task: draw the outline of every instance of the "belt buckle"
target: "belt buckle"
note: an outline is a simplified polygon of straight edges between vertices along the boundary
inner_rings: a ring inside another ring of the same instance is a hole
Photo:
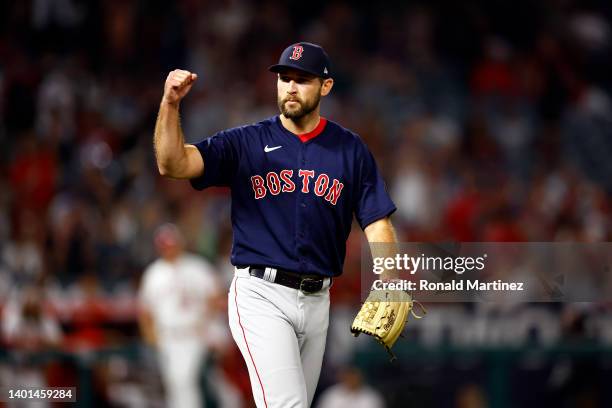
[[[302,292],[309,293],[313,293],[317,292],[321,289],[323,285],[321,281],[321,286],[317,289],[315,290],[311,290],[307,289],[304,285],[309,283],[313,283],[320,282],[319,279],[306,277],[301,279],[299,288]]]

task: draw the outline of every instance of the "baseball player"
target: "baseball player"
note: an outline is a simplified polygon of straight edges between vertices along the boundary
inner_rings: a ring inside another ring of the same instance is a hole
[[[141,331],[146,342],[158,351],[162,379],[166,393],[167,407],[201,408],[204,404],[199,385],[199,375],[201,367],[207,356],[212,337],[209,323],[213,322],[215,297],[220,291],[212,266],[202,258],[183,251],[183,238],[177,227],[172,224],[163,224],[155,233],[155,245],[161,256],[148,267],[143,276],[139,294],[141,307],[139,321]]]
[[[258,407],[309,407],[312,401],[321,369],[329,317],[329,287],[333,279],[342,273],[346,243],[354,215],[370,242],[395,242],[396,238],[389,217],[396,209],[387,192],[372,155],[359,136],[320,115],[320,99],[330,93],[334,84],[330,60],[321,46],[303,42],[290,46],[282,52],[279,62],[268,69],[277,74],[277,100],[280,114],[257,123],[222,131],[194,145],[185,144],[179,121],[179,104],[197,80],[197,74],[182,70],[173,70],[167,77],[156,125],[154,143],[158,169],[163,176],[180,179],[189,179],[193,187],[200,190],[210,186],[226,186],[231,188],[231,217],[233,228],[232,264],[236,267],[228,297],[230,330],[248,366],[254,399]]]

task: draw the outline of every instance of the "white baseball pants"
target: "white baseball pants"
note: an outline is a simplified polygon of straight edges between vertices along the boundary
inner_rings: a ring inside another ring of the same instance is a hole
[[[228,296],[228,307],[229,323],[232,335],[247,363],[254,399],[258,408],[303,408],[310,407],[319,378],[324,352],[329,319],[329,284],[317,293],[309,294],[255,277],[250,276],[247,268],[241,269],[236,268]]]
[[[203,408],[203,401],[199,381],[199,376],[202,365],[206,357],[207,351],[203,343],[201,338],[194,336],[183,336],[169,339],[160,339],[159,352],[162,379],[165,389],[167,407],[196,408]]]

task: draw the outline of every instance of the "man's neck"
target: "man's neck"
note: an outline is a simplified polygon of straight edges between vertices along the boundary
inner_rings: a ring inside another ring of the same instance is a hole
[[[309,133],[315,129],[319,123],[320,119],[319,110],[317,109],[312,112],[299,119],[293,119],[287,118],[281,113],[280,118],[282,124],[286,129],[295,134],[298,135]]]

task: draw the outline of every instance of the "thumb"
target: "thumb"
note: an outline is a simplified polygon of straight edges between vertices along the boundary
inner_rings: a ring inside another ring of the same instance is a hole
[[[190,78],[192,82],[196,80],[198,77],[198,75],[194,73],[191,73],[191,78]]]

